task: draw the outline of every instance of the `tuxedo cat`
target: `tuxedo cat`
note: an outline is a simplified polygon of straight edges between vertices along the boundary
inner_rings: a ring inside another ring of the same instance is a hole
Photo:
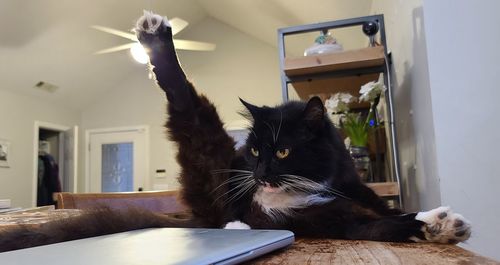
[[[298,235],[353,239],[362,239],[388,241],[428,241],[446,243],[453,243],[466,240],[470,235],[470,225],[464,218],[444,206],[424,213],[403,214],[400,210],[389,209],[384,201],[362,183],[354,169],[352,161],[338,133],[325,114],[323,104],[319,98],[313,98],[307,102],[291,102],[275,107],[258,107],[241,100],[248,111],[247,115],[252,121],[252,126],[245,146],[234,151],[234,143],[227,134],[214,107],[209,100],[196,92],[194,87],[187,79],[177,59],[168,21],[157,15],[146,13],[137,23],[136,29],[140,42],[149,52],[151,64],[159,86],[165,91],[169,102],[168,107],[169,119],[167,123],[171,139],[179,144],[178,160],[182,168],[180,180],[183,188],[183,199],[191,208],[196,219],[211,227],[220,227],[229,221],[226,227],[233,227],[238,224],[252,228],[271,228],[290,229]]]
[[[182,169],[179,179],[182,199],[192,212],[192,220],[177,220],[133,209],[128,212],[114,212],[107,209],[101,209],[87,213],[82,216],[48,224],[36,229],[22,228],[0,234],[0,251],[149,227],[203,227],[237,229],[287,229],[299,236],[403,242],[423,242],[456,243],[467,240],[471,233],[471,225],[460,215],[452,212],[449,207],[441,207],[427,212],[405,213],[397,209],[391,209],[369,188],[361,182],[340,136],[326,115],[322,101],[316,97],[306,102],[288,102],[275,107],[259,107],[241,100],[246,110],[245,116],[251,120],[250,132],[244,146],[235,151],[235,142],[226,132],[214,106],[206,97],[197,93],[193,85],[189,82],[178,61],[172,37],[172,31],[167,19],[146,11],[136,24],[137,37],[149,54],[151,67],[159,86],[167,95],[168,120],[166,125],[170,139],[177,143],[179,150],[177,159]]]

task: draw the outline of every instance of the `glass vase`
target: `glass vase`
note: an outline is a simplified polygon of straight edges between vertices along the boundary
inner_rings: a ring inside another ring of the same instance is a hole
[[[354,163],[355,168],[358,174],[363,182],[367,182],[370,181],[371,169],[371,164],[368,149],[367,147],[359,146],[351,146],[350,148],[349,146],[349,151]]]

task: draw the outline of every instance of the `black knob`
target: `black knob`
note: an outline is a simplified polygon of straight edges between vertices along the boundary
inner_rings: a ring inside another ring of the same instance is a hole
[[[379,26],[377,22],[373,21],[363,22],[362,28],[363,32],[368,36],[372,36],[376,34],[377,34],[378,30],[379,30]]]

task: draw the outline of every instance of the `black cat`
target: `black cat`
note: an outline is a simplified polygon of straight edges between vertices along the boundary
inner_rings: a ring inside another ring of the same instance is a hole
[[[22,228],[0,234],[0,251],[149,227],[188,227],[289,229],[299,236],[403,242],[428,242],[455,243],[467,240],[470,235],[470,225],[461,215],[453,213],[448,207],[442,207],[426,212],[405,214],[397,209],[391,209],[372,190],[361,183],[340,136],[325,114],[323,104],[319,98],[313,98],[307,102],[289,102],[276,107],[258,107],[241,100],[247,111],[246,115],[252,122],[246,145],[235,151],[233,139],[226,132],[214,106],[206,97],[198,94],[187,78],[178,62],[168,21],[160,16],[145,12],[144,16],[137,22],[136,31],[138,38],[149,54],[152,68],[159,86],[164,90],[167,96],[169,117],[166,125],[171,140],[177,142],[179,149],[177,157],[182,169],[180,177],[182,199],[191,208],[193,219],[185,221],[173,219],[150,213],[133,211],[117,213],[104,209],[91,212],[79,217],[45,225],[38,229]]]
[[[137,34],[141,43],[149,52],[150,60],[159,85],[167,94],[169,118],[167,125],[171,139],[179,144],[178,160],[182,168],[181,179],[183,199],[191,208],[196,219],[211,227],[221,227],[230,222],[227,227],[275,228],[290,229],[298,235],[353,239],[362,239],[386,241],[429,241],[446,243],[464,241],[470,236],[470,225],[460,215],[452,213],[448,207],[442,207],[426,213],[403,214],[400,210],[388,208],[385,202],[361,182],[354,169],[352,161],[338,133],[325,114],[323,104],[319,98],[313,98],[307,102],[291,102],[275,107],[258,107],[241,100],[247,111],[252,123],[246,145],[235,151],[233,142],[224,129],[213,105],[203,96],[198,94],[183,72],[177,58],[168,21],[157,15],[148,12],[137,23]]]

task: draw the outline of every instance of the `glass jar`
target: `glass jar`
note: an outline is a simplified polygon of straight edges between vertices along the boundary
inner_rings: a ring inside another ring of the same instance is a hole
[[[368,149],[367,147],[357,146],[350,146],[349,149],[350,154],[353,160],[355,168],[358,174],[363,182],[369,182],[371,179],[370,174],[371,176],[371,164]]]

